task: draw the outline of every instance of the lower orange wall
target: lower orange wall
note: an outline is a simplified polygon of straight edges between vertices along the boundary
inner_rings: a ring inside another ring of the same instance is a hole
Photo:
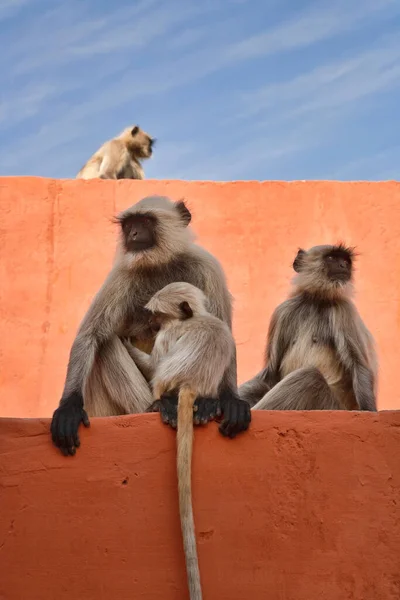
[[[399,466],[400,412],[370,413],[310,413],[256,412],[249,431],[234,440],[222,438],[214,424],[196,429],[193,466],[194,513],[197,531],[200,568],[203,576],[204,600],[400,600],[400,471]],[[186,578],[179,526],[175,468],[175,432],[160,422],[159,415],[154,414],[92,420],[91,428],[82,432],[82,445],[75,457],[66,459],[51,445],[47,420],[0,420],[0,599],[11,600],[187,600]]]
[[[400,183],[276,182],[236,182],[232,183],[165,181],[98,181],[52,180],[40,178],[0,178],[0,414],[4,416],[50,416],[57,405],[62,390],[70,347],[80,321],[111,265],[115,246],[115,228],[109,220],[115,213],[151,193],[167,194],[174,198],[185,197],[193,213],[193,227],[200,241],[220,259],[227,273],[230,287],[235,299],[234,330],[238,346],[239,376],[240,382],[251,376],[261,367],[265,336],[270,316],[276,304],[284,299],[293,273],[291,265],[298,247],[334,242],[340,238],[350,244],[357,245],[361,255],[356,275],[357,303],[363,317],[377,339],[381,365],[379,408],[400,408],[400,394],[397,382],[400,330]]]

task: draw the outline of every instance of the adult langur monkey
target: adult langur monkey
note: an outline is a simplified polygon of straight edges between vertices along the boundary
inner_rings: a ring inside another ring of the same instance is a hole
[[[232,327],[232,302],[222,267],[215,257],[194,243],[190,228],[191,214],[183,201],[173,202],[166,197],[152,196],[143,199],[119,215],[117,219],[120,226],[120,241],[116,259],[110,273],[94,299],[80,326],[71,350],[65,385],[60,404],[54,413],[51,425],[52,440],[65,455],[73,455],[80,444],[78,430],[80,423],[89,426],[89,416],[108,416],[148,411],[153,401],[149,385],[131,357],[122,339],[129,338],[135,343],[153,342],[154,334],[148,324],[148,311],[144,308],[154,293],[169,283],[176,281],[186,281],[202,289],[207,298],[209,311]],[[237,388],[236,351],[220,385],[218,400],[223,417],[220,427],[221,434],[231,437],[248,428],[251,418],[248,404],[239,398]],[[168,412],[171,420],[176,419],[177,398],[161,397],[158,408]],[[207,404],[207,400],[199,398],[197,404]]]
[[[297,275],[294,279],[292,292],[287,300],[277,307],[271,319],[265,356],[265,366],[254,378],[240,386],[239,394],[255,409],[276,410],[308,410],[312,409],[376,411],[377,359],[373,337],[364,324],[351,298],[353,273],[354,250],[340,244],[316,246],[307,251],[299,250],[293,264]]]
[[[191,466],[193,439],[194,404],[197,397],[216,397],[221,382],[235,352],[235,343],[230,329],[228,325],[208,312],[206,306],[207,302],[204,293],[193,285],[182,282],[168,284],[151,298],[145,307],[151,312],[150,325],[159,330],[150,356],[135,348],[131,348],[132,355],[136,357],[137,363],[151,380],[154,399],[159,400],[163,393],[179,389],[177,444],[177,469],[180,515],[189,591],[191,600],[202,600],[202,595],[192,503]]]
[[[141,162],[146,159],[150,159],[153,153],[153,148],[156,140],[136,125],[125,128],[119,136],[107,141],[94,153],[80,170],[75,178],[80,179],[91,179],[95,178],[110,179],[144,179],[144,171]]]

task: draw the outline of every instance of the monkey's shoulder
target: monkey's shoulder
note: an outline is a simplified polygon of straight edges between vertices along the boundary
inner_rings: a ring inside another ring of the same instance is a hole
[[[157,269],[152,269],[149,273],[149,284],[153,289],[153,293],[162,287],[170,283],[180,281],[192,284],[207,293],[208,289],[216,286],[216,282],[225,281],[225,276],[222,268],[218,260],[201,247],[193,245],[190,249],[174,256],[173,260],[164,265],[160,265]]]
[[[186,353],[192,353],[192,358],[204,356],[207,362],[212,357],[220,356],[229,361],[234,347],[234,340],[228,325],[216,317],[209,315],[199,315],[178,323],[174,337],[174,345],[177,350],[179,348]]]
[[[292,343],[296,340],[300,339],[311,344],[332,345],[334,338],[334,325],[337,331],[340,328],[341,320],[336,318],[337,308],[334,304],[326,302],[314,301],[300,297],[295,297],[287,300],[277,307],[275,318],[279,321],[280,330],[285,338]]]
[[[286,300],[277,307],[276,312],[277,317],[283,319],[299,319],[297,320],[311,319],[315,321],[329,321],[334,315],[349,314],[353,314],[354,307],[352,303],[344,302],[340,303],[308,296],[309,295],[299,295]]]

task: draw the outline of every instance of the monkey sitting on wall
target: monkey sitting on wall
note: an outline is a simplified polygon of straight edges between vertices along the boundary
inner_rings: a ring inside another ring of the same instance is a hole
[[[150,326],[158,330],[152,352],[150,356],[133,347],[131,351],[138,365],[152,382],[154,400],[159,400],[163,394],[179,389],[177,419],[178,423],[177,438],[177,469],[181,526],[183,539],[189,590],[191,600],[201,600],[202,596],[198,561],[192,504],[191,465],[193,442],[193,416],[194,402],[197,397],[213,398],[217,397],[220,384],[235,352],[235,343],[228,325],[208,312],[206,308],[206,297],[201,290],[190,284],[182,282],[176,282],[165,286],[152,297],[145,308],[151,311]]]
[[[110,179],[144,179],[144,172],[140,160],[148,159],[152,156],[155,139],[135,125],[127,128],[118,136],[105,142],[91,157],[77,175],[76,178],[89,179],[95,178]]]
[[[265,357],[265,367],[252,379],[241,386],[238,393],[255,409],[276,410],[338,410],[342,409],[376,411],[377,358],[373,338],[363,322],[351,298],[353,273],[354,251],[341,244],[316,246],[307,251],[299,250],[293,264],[296,275],[291,296],[275,309],[270,323]]]
[[[53,442],[66,455],[73,455],[80,444],[78,433],[80,424],[89,425],[89,416],[108,416],[143,412],[149,409],[153,402],[150,386],[130,355],[122,339],[129,338],[136,344],[152,347],[154,335],[148,324],[148,312],[144,307],[155,293],[168,284],[177,281],[186,281],[201,289],[207,298],[209,312],[232,328],[232,302],[222,267],[215,257],[193,242],[193,236],[190,229],[191,213],[183,201],[173,202],[165,197],[151,196],[143,199],[119,215],[120,239],[116,259],[108,276],[93,300],[80,326],[71,350],[64,389],[60,403],[53,416],[51,430]],[[217,399],[224,417],[219,428],[222,434],[231,437],[248,428],[251,418],[249,405],[238,397],[237,384],[236,350],[220,386]],[[160,398],[160,405],[169,415],[172,422],[176,417],[177,396]],[[196,402],[201,406],[201,413],[215,410],[208,400],[199,398]]]

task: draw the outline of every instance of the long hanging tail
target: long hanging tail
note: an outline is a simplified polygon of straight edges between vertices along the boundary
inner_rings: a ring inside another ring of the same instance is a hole
[[[190,600],[202,600],[202,595],[200,579],[192,503],[191,468],[193,444],[193,407],[196,396],[189,387],[183,386],[180,390],[178,404],[177,443],[177,466],[179,501],[180,517],[185,557]]]

